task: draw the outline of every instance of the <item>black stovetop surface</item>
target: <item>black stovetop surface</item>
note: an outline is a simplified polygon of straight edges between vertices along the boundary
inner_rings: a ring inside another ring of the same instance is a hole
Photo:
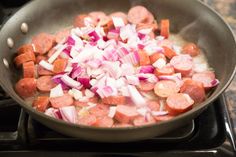
[[[200,157],[235,157],[236,153],[234,133],[232,128],[227,106],[224,95],[222,95],[212,104],[198,117],[184,127],[180,128],[160,137],[157,137],[138,142],[124,143],[115,144],[111,143],[97,143],[85,141],[78,139],[65,136],[58,133],[46,127],[34,120],[26,113],[21,109],[19,105],[10,98],[0,89],[0,157],[11,157],[46,156],[44,157],[53,156],[61,157],[68,156],[102,156],[106,157],[113,156],[146,156],[177,157],[178,156],[185,157],[189,156],[194,157],[202,156]],[[0,4],[4,4],[0,9],[0,17],[1,23],[15,11],[20,6],[28,0],[2,0]]]

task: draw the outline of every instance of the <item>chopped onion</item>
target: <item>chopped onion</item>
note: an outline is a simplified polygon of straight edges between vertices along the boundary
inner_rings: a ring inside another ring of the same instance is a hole
[[[166,60],[162,58],[159,58],[154,64],[153,62],[153,66],[156,68],[161,69],[166,66]]]
[[[108,97],[112,95],[113,91],[112,87],[108,86],[105,86],[101,88],[98,88],[96,92],[98,93],[101,98]]]
[[[124,47],[122,47],[118,49],[118,53],[119,57],[123,57],[128,54],[129,54],[129,51]]]
[[[41,60],[39,64],[41,66],[45,69],[51,71],[53,70],[53,65],[49,63],[44,60]]]
[[[128,84],[133,85],[139,85],[140,81],[139,83],[139,78],[135,76],[132,75],[132,76],[127,75],[126,77],[127,81]]]
[[[50,90],[50,96],[51,98],[63,96],[64,94],[61,84],[58,84],[58,85]]]
[[[119,31],[114,29],[112,30],[110,30],[107,35],[108,40],[109,39],[113,39],[118,40],[119,38]]]
[[[69,77],[68,75],[64,74],[61,78],[62,81],[67,85],[73,88],[80,89],[81,87],[81,86],[80,82],[78,82]]]
[[[55,118],[58,119],[62,119],[62,116],[60,111],[58,110],[60,109],[54,109],[53,112]]]
[[[122,18],[118,17],[112,17],[113,23],[116,28],[119,27],[117,28],[125,26],[125,24]]]
[[[145,48],[145,45],[141,44],[139,44],[137,45],[140,50],[141,48],[141,50]]]
[[[217,86],[220,82],[218,79],[214,79],[211,83],[212,87],[213,87]]]
[[[48,108],[44,113],[49,116],[55,118],[56,118],[54,114],[54,108]]]
[[[182,86],[183,82],[182,78],[181,73],[176,73],[172,75],[164,75],[157,77],[161,80],[171,80],[176,82],[179,87]]]
[[[65,45],[63,45],[59,47],[56,51],[48,60],[49,63],[53,63],[58,57],[61,53],[67,46]]]
[[[71,75],[72,79],[74,79],[81,75],[82,71],[82,68],[79,66],[75,68],[73,68]]]
[[[94,30],[88,34],[91,38],[92,40],[92,41],[96,42],[101,38],[99,36],[95,30]]]
[[[150,113],[154,116],[163,116],[168,114],[168,112],[166,111],[153,111]]]
[[[149,73],[154,73],[155,68],[153,66],[149,65],[147,66],[141,66],[139,70],[139,73],[146,73],[144,74]]]
[[[102,63],[102,61],[98,59],[94,59],[89,61],[88,60],[87,65],[93,68],[98,68]]]
[[[146,116],[147,112],[148,112],[148,108],[144,107],[140,108],[138,108],[137,111],[140,115],[145,116]]]
[[[91,87],[90,82],[90,78],[85,76],[80,76],[82,77],[78,77],[77,80],[84,86],[82,87],[89,88]]]
[[[138,36],[140,40],[142,40],[147,36],[145,34],[138,32]],[[142,47],[142,49],[143,49],[143,48]]]
[[[85,96],[89,98],[95,97],[94,96],[95,94],[89,90],[87,88],[85,91]]]
[[[135,72],[135,70],[132,64],[128,63],[125,63],[121,65],[122,72],[122,76],[131,75],[133,75]]]
[[[128,97],[130,97],[129,91],[127,87],[125,86],[122,87],[118,89],[121,94],[122,95]]]
[[[128,88],[130,96],[135,105],[139,106],[143,106],[146,105],[146,102],[144,98],[143,97],[136,88],[135,86],[128,85]]]
[[[59,109],[60,112],[63,120],[67,122],[74,123],[78,122],[77,121],[77,114],[76,110],[74,106],[65,106],[67,107],[63,107]]]
[[[142,29],[137,32],[145,35],[151,34],[150,33],[152,32],[153,28],[149,28],[145,29]]]
[[[70,35],[67,39],[66,43],[68,44],[66,45],[73,45],[74,46],[75,45],[75,41]]]
[[[74,88],[73,88],[69,91],[71,91],[72,95],[76,101],[77,100],[78,100],[82,98],[83,96],[83,95],[81,91]]]
[[[115,106],[110,106],[109,110],[108,117],[113,118],[115,116],[117,107]]]

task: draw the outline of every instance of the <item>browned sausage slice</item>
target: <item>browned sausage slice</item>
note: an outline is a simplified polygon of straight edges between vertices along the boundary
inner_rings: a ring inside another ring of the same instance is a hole
[[[135,118],[133,122],[134,125],[137,126],[141,126],[155,123],[156,122],[154,118],[152,117],[151,116],[148,120],[147,118],[142,116],[139,116]]]
[[[167,121],[175,117],[170,115],[165,115],[163,116],[156,116],[154,117],[157,122]]]
[[[204,72],[193,74],[192,79],[199,82],[203,83],[204,88],[207,90],[210,90],[208,89],[212,88],[213,84],[212,86],[212,81],[216,80],[215,79],[215,75],[214,72],[210,71],[206,71]]]
[[[126,100],[127,99],[123,96],[108,96],[110,97],[106,97],[102,98],[102,102],[105,104],[109,105],[113,105],[116,104],[114,105],[121,104],[125,104]]]
[[[34,78],[35,76],[35,66],[33,61],[28,62],[24,63],[23,64],[23,77],[26,78]]]
[[[32,42],[33,44],[37,45],[41,48],[41,52],[38,53],[40,54],[44,54],[48,52],[55,44],[56,43],[55,38],[56,37],[50,34],[45,33],[41,33],[33,37]]]
[[[116,120],[122,123],[128,123],[132,121],[133,119],[139,115],[135,106],[121,105],[117,105],[115,117]]]
[[[37,83],[37,87],[39,91],[44,92],[51,92],[49,91],[57,85],[52,81],[52,76],[42,76],[38,78]]]
[[[196,103],[200,103],[204,101],[206,97],[205,91],[202,83],[195,81],[191,79],[186,79],[188,80],[185,80],[183,85],[181,87],[180,91],[181,93],[185,93],[189,95],[194,101]]]
[[[109,111],[109,106],[102,104],[97,104],[97,105],[89,110],[89,111],[91,114],[96,116],[97,117],[103,117],[108,115]]]
[[[175,72],[179,73],[178,72],[182,74],[184,76],[188,75],[192,71],[193,65],[193,61],[191,57],[192,56],[186,55],[177,55],[179,56],[175,56],[171,59],[170,64],[174,67],[175,71]]]
[[[197,45],[193,43],[189,43],[183,46],[183,51],[182,49],[183,53],[188,54],[193,57],[194,57],[200,54],[200,51]]]
[[[150,17],[150,13],[145,7],[141,6],[135,6],[131,8],[128,13],[128,20],[129,22],[134,24],[145,23],[146,20],[148,20],[146,19]]]
[[[140,90],[145,92],[152,91],[154,89],[155,85],[154,83],[151,83],[147,81],[140,81],[140,84],[137,86],[139,90],[140,88]]]
[[[14,60],[15,63],[17,67],[20,67],[23,63],[31,61],[35,62],[36,58],[35,59],[35,54],[32,52],[26,52],[28,53],[24,53],[17,56]]]
[[[148,104],[148,108],[152,111],[159,111],[160,109],[160,105],[158,101],[149,101]]]
[[[64,106],[69,106],[73,105],[73,103],[74,101],[72,96],[68,94],[64,94],[64,95],[59,97],[51,98],[49,100],[52,106],[52,107],[57,108],[66,107]]]
[[[165,98],[165,97],[169,97],[169,96],[179,92],[180,89],[176,83],[176,82],[169,80],[162,80],[158,82],[157,82],[155,86],[154,91],[157,96]]]
[[[157,68],[155,69],[154,73],[158,78],[158,76],[167,75],[171,75],[175,73],[174,67],[171,65],[167,65],[162,68],[161,69]]]
[[[168,111],[170,115],[177,115],[185,112],[191,109],[192,109],[194,102],[190,97],[188,94],[178,93],[177,94],[173,94],[168,97],[166,102],[167,102],[166,108]]]
[[[15,87],[16,91],[21,97],[25,98],[35,96],[33,95],[37,92],[36,91],[37,80],[33,78],[22,78],[24,79],[20,79],[16,84]]]
[[[33,106],[37,108],[35,109],[41,112],[45,112],[45,111],[49,106],[49,97],[47,96],[40,96],[36,98],[33,103]]]
[[[63,40],[68,38],[68,37],[70,34],[70,29],[68,28],[66,29],[65,29],[56,33],[55,38],[56,42],[59,43]]]
[[[37,67],[37,71],[39,76],[50,76],[54,75],[54,73],[50,71],[45,69],[39,65]]]
[[[105,117],[101,117],[97,118],[97,120],[95,124],[94,125],[98,127],[109,127],[109,128],[113,126],[114,122],[113,119],[107,116],[103,116]]]

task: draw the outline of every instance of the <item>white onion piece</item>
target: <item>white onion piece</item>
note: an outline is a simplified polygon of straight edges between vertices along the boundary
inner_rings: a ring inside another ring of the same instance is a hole
[[[88,89],[85,90],[85,96],[89,98],[95,97],[94,96],[95,94]]]
[[[61,84],[58,84],[58,85],[50,90],[50,96],[51,98],[63,96],[64,94]]]
[[[45,69],[51,71],[53,70],[53,65],[49,63],[44,60],[41,60],[39,64],[41,66]]]
[[[139,33],[147,35],[151,33],[153,28],[148,28],[146,29],[142,29],[138,31]]]
[[[150,113],[154,116],[163,116],[168,114],[168,112],[166,111],[153,111]]]
[[[118,27],[122,27],[126,25],[125,24],[122,18],[118,17],[112,17],[113,23],[116,28]]]
[[[83,96],[82,92],[74,88],[73,88],[69,91],[71,91],[72,95],[76,101],[77,100],[78,100],[82,98]]]
[[[127,87],[124,86],[118,89],[118,90],[121,94],[122,95],[128,97],[130,97],[130,95],[129,91]]]
[[[77,121],[77,114],[76,110],[74,106],[65,106],[67,107],[63,107],[59,109],[60,112],[63,120],[67,122],[74,123],[78,122]]]
[[[140,115],[145,116],[146,116],[147,112],[148,112],[148,108],[144,107],[140,108],[138,108],[137,111]]]
[[[67,46],[68,45],[63,45],[59,47],[56,51],[48,60],[49,63],[53,63],[58,57],[61,53]]]
[[[94,47],[86,47],[88,48],[84,48],[79,54],[80,55],[78,55],[74,58],[73,58],[72,62],[75,63],[79,63],[77,62],[81,63],[92,58],[95,53],[100,53],[96,51],[98,50],[98,49]]]
[[[79,89],[81,86],[82,85],[78,82],[74,80],[67,75],[66,74],[62,76],[61,79],[65,84],[73,88]]]
[[[143,106],[146,105],[146,102],[144,98],[143,97],[136,88],[135,86],[128,85],[128,88],[130,96],[135,105],[139,106]]]
[[[49,116],[55,118],[56,118],[54,114],[54,108],[48,108],[44,113]]]
[[[122,72],[122,76],[131,75],[133,75],[135,72],[135,70],[132,64],[128,63],[125,63],[121,65]]]
[[[127,81],[128,84],[133,85],[139,85],[140,84],[139,79],[137,76],[131,76],[127,75],[126,77]]]
[[[114,106],[111,106],[109,109],[108,117],[113,118],[114,117],[116,113],[116,108],[118,107]]]
[[[154,67],[160,69],[161,69],[166,66],[166,60],[162,58],[159,59],[154,63],[153,64]]]

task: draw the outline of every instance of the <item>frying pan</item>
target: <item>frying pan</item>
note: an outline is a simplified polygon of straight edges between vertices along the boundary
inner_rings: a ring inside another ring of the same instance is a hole
[[[0,39],[1,43],[0,48],[0,82],[3,89],[29,113],[32,117],[48,127],[57,131],[63,134],[91,141],[108,142],[124,142],[141,140],[156,136],[161,135],[182,126],[190,121],[200,114],[204,110],[223,92],[230,83],[235,72],[236,58],[236,46],[234,37],[230,28],[216,12],[209,8],[199,1],[195,0],[118,0],[52,0],[48,1],[44,0],[36,0],[27,4],[8,20],[2,28],[0,32]],[[171,32],[178,33],[188,40],[198,44],[205,52],[210,66],[214,68],[220,83],[207,100],[197,106],[190,111],[168,121],[146,126],[127,128],[99,128],[75,125],[51,118],[35,110],[15,93],[14,86],[20,76],[20,72],[15,67],[12,61],[17,48],[21,45],[30,41],[33,35],[41,32],[54,33],[58,30],[65,27],[70,26],[76,14],[99,10],[109,13],[116,11],[122,11],[127,12],[133,5],[141,5],[145,6],[154,14],[157,19],[165,18],[169,18],[171,22]],[[19,28],[24,21],[29,25],[29,33],[23,34]],[[13,48],[9,49],[5,41],[10,37],[16,42]],[[4,64],[3,59],[9,61],[9,67]]]

